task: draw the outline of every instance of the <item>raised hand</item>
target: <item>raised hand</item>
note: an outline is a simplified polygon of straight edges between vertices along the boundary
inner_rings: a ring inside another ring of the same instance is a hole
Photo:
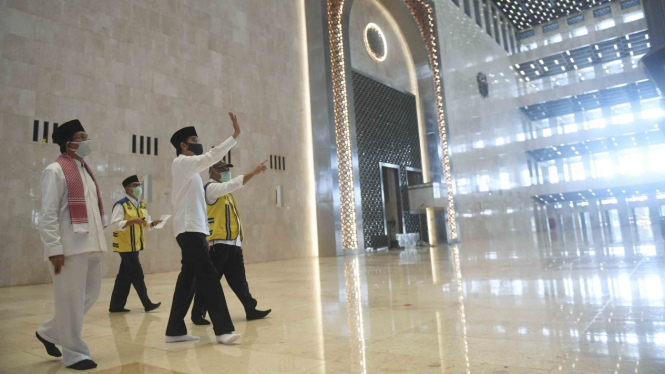
[[[241,133],[241,131],[238,123],[237,116],[232,112],[228,112],[230,119],[231,117],[233,127],[234,129],[234,133],[233,135],[234,139],[237,139]]]

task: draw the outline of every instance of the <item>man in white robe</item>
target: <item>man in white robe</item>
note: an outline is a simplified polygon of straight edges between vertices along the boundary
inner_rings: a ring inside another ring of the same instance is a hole
[[[84,316],[98,298],[102,280],[101,253],[107,250],[103,231],[106,225],[98,186],[91,170],[83,159],[91,153],[90,139],[78,120],[72,120],[58,127],[53,134],[53,141],[60,145],[61,156],[44,170],[41,177],[42,203],[39,225],[39,231],[44,250],[45,260],[49,260],[49,269],[52,277],[55,300],[54,316],[39,326],[36,335],[51,356],[59,357],[63,355],[55,345],[60,345],[64,352],[63,363],[69,368],[77,370],[89,370],[98,366],[92,361],[90,351],[81,336]]]

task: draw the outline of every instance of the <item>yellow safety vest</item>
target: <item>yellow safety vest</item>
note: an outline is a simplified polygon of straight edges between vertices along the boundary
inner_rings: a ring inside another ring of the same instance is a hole
[[[113,248],[114,252],[136,252],[144,249],[145,240],[144,239],[144,229],[141,225],[135,224],[130,226],[123,231],[113,231]],[[134,218],[147,218],[147,213],[146,207],[143,202],[139,202],[138,210],[128,198],[124,198],[115,203],[122,205],[125,213],[124,220],[127,221]]]
[[[208,204],[207,213],[210,233],[207,240],[236,240],[239,235],[241,240],[244,240],[244,234],[240,217],[236,207],[237,207],[236,201],[232,194],[228,194],[219,198],[212,204]],[[210,183],[203,188],[205,189]]]

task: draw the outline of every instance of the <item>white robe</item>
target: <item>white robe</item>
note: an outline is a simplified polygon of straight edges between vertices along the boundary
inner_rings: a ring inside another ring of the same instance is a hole
[[[70,222],[67,186],[62,168],[56,163],[49,165],[42,174],[41,184],[42,190],[42,206],[39,225],[40,236],[43,244],[45,258],[64,254],[65,262],[60,274],[56,275],[52,264],[47,259],[47,264],[53,280],[55,307],[54,316],[38,327],[37,332],[46,340],[62,347],[64,365],[69,366],[85,359],[91,358],[89,349],[82,339],[81,335],[84,317],[99,296],[102,276],[101,259],[101,252],[106,251],[106,245],[103,234],[105,218],[100,216],[95,183],[80,162],[76,161],[84,186],[84,192],[88,216],[89,233],[74,233]]]

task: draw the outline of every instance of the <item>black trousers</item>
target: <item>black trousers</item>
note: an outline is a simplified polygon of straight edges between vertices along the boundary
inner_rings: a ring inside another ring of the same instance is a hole
[[[246,312],[252,311],[257,307],[257,302],[252,296],[250,292],[245,273],[244,259],[241,247],[223,244],[214,244],[210,250],[210,256],[215,267],[220,281],[225,276],[229,285],[241,302]],[[195,296],[194,303],[191,314],[192,318],[199,317],[205,317],[207,310],[205,306],[205,295],[201,292],[197,291]]]
[[[141,264],[139,260],[139,252],[133,252],[119,253],[121,260],[120,268],[115,280],[115,283],[111,298],[109,310],[114,311],[120,310],[125,307],[131,286],[133,285],[144,307],[152,305],[147,293],[147,289],[144,280],[144,275]]]
[[[181,249],[182,257],[182,268],[177,280],[172,306],[166,332],[166,336],[178,336],[188,334],[184,319],[192,302],[195,290],[205,296],[205,304],[212,322],[215,335],[220,335],[233,332],[235,329],[230,317],[222,288],[215,268],[208,251],[206,234],[191,232],[186,232],[178,235],[176,239]]]

